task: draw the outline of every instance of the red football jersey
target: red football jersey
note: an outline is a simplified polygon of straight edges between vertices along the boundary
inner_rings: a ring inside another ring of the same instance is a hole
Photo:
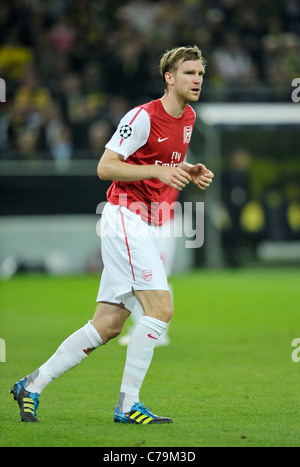
[[[184,160],[195,122],[195,112],[189,104],[180,118],[175,118],[166,112],[160,99],[158,99],[132,109],[122,118],[115,133],[105,147],[123,155],[125,162],[133,165],[152,164],[180,167]],[[110,203],[123,205],[140,215],[144,221],[150,222],[155,225],[160,225],[167,219],[162,217],[162,211],[159,207],[159,203],[165,201],[170,204],[176,199],[177,190],[163,183],[158,179],[147,179],[147,180],[128,182],[114,181],[107,192],[107,198]]]

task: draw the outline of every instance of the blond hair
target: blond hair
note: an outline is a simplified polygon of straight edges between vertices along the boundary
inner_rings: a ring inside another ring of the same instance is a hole
[[[206,62],[202,55],[202,51],[195,45],[193,46],[185,46],[174,48],[165,52],[160,61],[160,73],[165,84],[166,82],[165,77],[165,73],[168,72],[172,73],[176,72],[179,62],[184,62],[190,60],[200,60],[203,67],[205,68]]]

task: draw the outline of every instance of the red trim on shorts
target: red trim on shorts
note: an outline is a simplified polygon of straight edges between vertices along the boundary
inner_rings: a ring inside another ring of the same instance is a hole
[[[125,236],[125,241],[127,249],[129,261],[131,268],[133,280],[135,283],[135,276],[133,266],[131,260],[130,248],[129,247],[127,235],[125,227],[124,217],[122,212],[121,210],[121,206],[119,206],[119,211],[121,215],[121,220],[123,229]]]
[[[140,108],[129,123],[130,126],[134,121],[140,112],[141,112],[142,108]],[[121,146],[124,140],[123,137],[120,141],[119,146]]]

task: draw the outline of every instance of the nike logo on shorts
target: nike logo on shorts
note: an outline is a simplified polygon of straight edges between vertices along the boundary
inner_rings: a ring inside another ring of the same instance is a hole
[[[159,136],[158,141],[158,142],[162,142],[170,138],[168,137],[164,138],[160,138]]]
[[[153,336],[149,333],[147,336],[150,338],[158,340],[159,339]]]

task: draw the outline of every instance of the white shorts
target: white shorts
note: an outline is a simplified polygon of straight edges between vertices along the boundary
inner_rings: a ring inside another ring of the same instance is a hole
[[[137,300],[134,295],[134,291],[141,290],[169,290],[166,272],[157,247],[157,240],[159,233],[159,228],[145,223],[140,216],[132,212],[125,207],[108,203],[104,207],[101,220],[101,248],[104,267],[97,297],[97,302],[123,303],[128,310],[132,312]]]
[[[156,229],[158,229],[157,243],[157,247],[162,261],[164,265],[167,276],[168,277],[171,275],[173,267],[175,253],[176,251],[176,223],[174,217]]]

